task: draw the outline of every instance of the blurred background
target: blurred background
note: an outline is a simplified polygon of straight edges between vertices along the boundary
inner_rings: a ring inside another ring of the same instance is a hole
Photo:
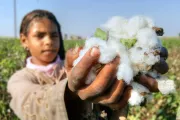
[[[18,120],[18,118],[14,115],[13,111],[9,108],[9,103],[10,97],[6,90],[7,81],[12,74],[17,70],[22,68],[24,64],[25,55],[24,51],[20,45],[19,40],[19,29],[21,21],[25,14],[35,9],[43,9],[48,10],[54,13],[62,27],[62,30],[64,38],[64,42],[66,50],[77,45],[83,45],[86,37],[90,36],[94,33],[95,29],[108,20],[111,16],[122,16],[128,18],[137,15],[143,15],[147,16],[151,18],[155,21],[157,27],[162,27],[165,33],[161,38],[163,45],[167,48],[169,52],[169,56],[167,60],[170,68],[168,73],[166,74],[168,77],[176,82],[177,89],[176,93],[165,96],[163,96],[159,93],[154,93],[154,99],[148,103],[144,105],[135,107],[130,107],[128,116],[128,120],[180,120],[180,52],[180,7],[180,0],[174,0],[173,1],[167,0],[73,0],[6,0],[0,0],[0,68],[0,120]]]

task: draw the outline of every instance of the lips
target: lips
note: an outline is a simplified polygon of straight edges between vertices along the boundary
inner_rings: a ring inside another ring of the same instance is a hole
[[[44,49],[46,50],[42,50],[42,52],[56,52],[56,49]]]
[[[47,55],[56,53],[56,50],[52,49],[48,49],[46,50],[42,50],[42,53],[47,54]]]

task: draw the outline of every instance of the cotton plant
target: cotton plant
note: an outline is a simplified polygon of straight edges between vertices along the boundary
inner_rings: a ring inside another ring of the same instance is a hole
[[[143,101],[145,97],[150,98],[150,91],[145,87],[139,84],[132,79],[138,74],[147,74],[151,76],[157,80],[158,84],[158,88],[162,94],[167,94],[171,93],[175,91],[175,85],[173,80],[169,80],[167,77],[160,74],[155,71],[152,67],[154,65],[160,61],[160,52],[162,44],[153,28],[155,25],[152,19],[145,16],[135,16],[129,19],[119,16],[115,16],[110,19],[104,24],[97,28],[95,34],[91,37],[87,39],[83,48],[80,53],[79,57],[74,61],[74,67],[78,63],[89,49],[95,46],[99,48],[100,52],[99,63],[106,64],[112,61],[116,56],[120,56],[120,63],[118,66],[118,70],[116,74],[118,80],[124,80],[128,84],[130,84],[133,88],[131,92],[131,96],[129,100],[130,105],[138,105]],[[96,69],[94,66],[90,71],[87,77],[86,84],[90,84],[95,79],[96,75]],[[146,97],[141,93],[147,93]]]

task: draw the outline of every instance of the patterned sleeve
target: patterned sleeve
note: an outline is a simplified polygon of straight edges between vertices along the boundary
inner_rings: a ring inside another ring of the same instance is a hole
[[[55,84],[51,84],[41,85],[34,82],[32,81],[37,78],[34,76],[27,72],[21,70],[17,72],[9,79],[7,89],[11,96],[10,106],[16,115],[22,120],[66,120],[68,119],[64,100],[64,95],[67,82],[66,78],[60,81],[59,83]]]

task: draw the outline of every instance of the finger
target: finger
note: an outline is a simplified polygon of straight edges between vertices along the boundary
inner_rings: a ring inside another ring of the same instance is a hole
[[[118,103],[112,104],[107,105],[112,109],[119,110],[123,109],[128,103],[128,101],[131,95],[132,87],[131,86],[127,86],[124,91],[123,95],[120,99]]]
[[[116,77],[117,67],[118,63],[119,65],[119,57],[116,57],[113,61],[105,65],[99,73],[94,81],[88,86],[83,89],[82,89],[78,91],[78,95],[79,95],[81,99],[86,100],[84,99],[89,99],[96,96],[101,94],[107,90],[111,84],[112,84],[114,79]]]
[[[168,52],[166,48],[165,47],[161,47],[160,53],[160,57],[164,58],[166,60],[168,57]]]
[[[117,102],[121,96],[124,90],[125,86],[125,82],[122,80],[116,80],[114,84],[113,82],[113,85],[110,91],[110,92],[104,94],[106,95],[103,95],[93,100],[93,102],[97,103],[106,104],[111,104]]]
[[[79,57],[79,53],[82,48],[83,47],[77,47],[79,48],[74,48],[70,49],[66,52],[65,65],[66,71],[68,72],[72,69],[74,60],[75,60]]]
[[[84,86],[85,80],[85,78],[89,72],[92,66],[98,62],[98,60],[100,53],[99,49],[96,47],[94,47],[88,51],[87,52],[76,66],[72,68],[69,74],[68,75],[68,85],[70,89],[70,90],[75,91],[79,89],[83,84]]]
[[[142,75],[138,76],[135,78],[137,82],[146,87],[152,92],[159,92],[158,85],[157,81],[153,78],[149,76],[145,75]]]
[[[164,74],[168,72],[169,68],[167,62],[162,58],[160,58],[160,62],[156,63],[153,67],[153,69],[154,69],[159,73]]]

